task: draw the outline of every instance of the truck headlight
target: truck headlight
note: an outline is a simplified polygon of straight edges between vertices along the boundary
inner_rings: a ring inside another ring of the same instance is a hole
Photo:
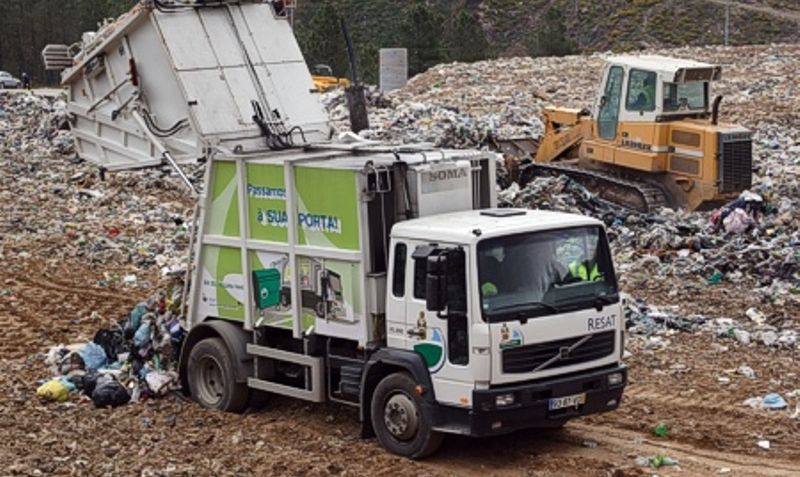
[[[504,407],[512,405],[515,403],[515,397],[513,393],[509,393],[507,394],[497,395],[495,401],[496,407]]]
[[[616,373],[612,373],[607,376],[609,386],[613,386],[621,384],[623,381],[623,374],[620,372],[614,372]]]

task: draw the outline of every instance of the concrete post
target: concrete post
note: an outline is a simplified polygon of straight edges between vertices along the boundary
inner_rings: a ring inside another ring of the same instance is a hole
[[[403,48],[388,48],[380,50],[379,54],[380,60],[380,88],[382,92],[387,92],[399,89],[405,86],[408,80],[408,62],[407,49]]]

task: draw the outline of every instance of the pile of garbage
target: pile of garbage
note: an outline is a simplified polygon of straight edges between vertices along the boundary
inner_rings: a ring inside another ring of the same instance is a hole
[[[375,89],[368,90],[369,109],[371,129],[362,133],[365,137],[407,143],[430,142],[443,146],[483,147],[487,145],[487,138],[508,139],[537,138],[543,133],[541,120],[544,107],[551,105],[573,108],[590,108],[595,100],[604,59],[612,53],[598,53],[593,55],[531,58],[524,57],[502,58],[472,63],[452,63],[438,65],[412,78],[405,88],[383,95]],[[795,85],[796,65],[800,58],[800,45],[766,45],[742,47],[707,46],[649,50],[642,53],[679,57],[724,65],[723,79],[715,84],[713,94],[724,95],[721,111],[721,121],[742,123],[757,132],[757,139],[765,139],[781,146],[796,147],[796,140],[786,139],[786,126],[795,129],[800,119],[800,100]],[[348,117],[343,91],[339,90],[323,95],[323,100],[340,132],[349,130]]]
[[[42,381],[36,392],[42,399],[59,402],[67,401],[71,396],[80,396],[78,400],[91,400],[97,408],[115,407],[149,398],[162,397],[180,388],[177,368],[183,333],[181,325],[181,300],[182,286],[177,284],[164,293],[159,293],[136,305],[124,318],[98,330],[91,342],[68,345],[60,345],[50,348],[45,360],[52,378]]]
[[[738,199],[711,213],[676,211],[667,208],[651,213],[643,214],[614,207],[596,198],[590,191],[566,176],[548,177],[537,177],[523,188],[515,183],[499,192],[499,205],[504,206],[553,210],[590,215],[603,220],[608,225],[611,244],[621,271],[647,270],[658,275],[698,275],[708,278],[712,285],[726,279],[735,283],[746,277],[754,277],[760,284],[773,286],[783,280],[795,284],[779,287],[788,295],[800,293],[800,233],[800,216],[796,207],[800,204],[800,188],[794,189],[798,183],[784,184],[778,191],[772,191],[770,185],[762,184],[753,189],[765,192],[765,196],[749,191],[744,191]]]
[[[724,94],[721,121],[742,123],[753,131],[755,173],[753,187],[737,200],[710,214],[665,209],[644,215],[609,207],[580,185],[565,177],[539,177],[523,187],[509,183],[502,164],[498,164],[499,203],[504,206],[527,207],[589,214],[607,222],[616,260],[622,273],[646,272],[658,276],[696,276],[709,284],[751,282],[759,288],[758,293],[774,303],[800,299],[800,112],[800,98],[795,87],[796,65],[800,58],[800,45],[773,45],[731,48],[723,47],[692,47],[644,52],[700,60],[724,65],[723,79],[714,84],[714,94]],[[606,52],[592,55],[555,58],[504,58],[467,64],[455,63],[438,65],[411,79],[405,88],[384,95],[375,89],[368,89],[371,129],[361,132],[364,137],[395,142],[426,142],[448,147],[494,148],[494,139],[539,138],[542,133],[541,114],[547,105],[582,108],[592,105]],[[341,90],[324,94],[323,100],[340,132],[348,128],[346,103]]]
[[[0,231],[5,249],[26,256],[37,255],[52,259],[77,258],[86,263],[129,264],[133,270],[104,277],[104,283],[148,286],[143,277],[155,266],[166,276],[184,271],[192,209],[191,200],[165,171],[157,169],[109,174],[104,180],[94,166],[76,158],[74,137],[66,128],[66,104],[63,97],[21,93],[0,94],[0,216]],[[197,167],[189,172],[198,181],[203,168]]]
[[[790,328],[782,329],[767,322],[767,317],[755,308],[746,309],[745,316],[749,319],[745,321],[729,318],[718,318],[712,319],[699,314],[682,314],[677,305],[660,307],[651,305],[642,300],[623,294],[623,304],[625,327],[629,335],[634,338],[640,338],[644,343],[644,349],[655,350],[662,349],[668,346],[668,337],[683,332],[688,333],[707,332],[724,342],[728,340],[741,346],[759,345],[769,348],[782,348],[793,349],[799,345],[800,332],[796,329]]]
[[[64,97],[39,96],[31,94],[8,94],[0,96],[0,156],[7,157],[11,155],[22,153],[29,154],[44,154],[52,152],[68,155],[74,153],[74,138],[68,130],[66,104]]]
[[[371,87],[366,90],[371,128],[360,132],[362,138],[398,143],[430,143],[437,147],[460,148],[489,147],[498,139],[524,138],[540,138],[544,131],[544,126],[536,110],[525,110],[522,106],[512,107],[509,103],[492,111],[476,112],[462,109],[456,105],[425,102],[401,96],[405,90],[385,95],[376,88]],[[336,128],[340,131],[346,131],[349,127],[349,115],[343,90],[339,89],[325,94],[322,99]]]

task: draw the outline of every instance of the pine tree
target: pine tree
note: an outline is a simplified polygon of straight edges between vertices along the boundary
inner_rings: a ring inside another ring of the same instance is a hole
[[[309,67],[313,69],[315,65],[320,64],[330,65],[335,76],[348,76],[349,64],[345,40],[341,31],[340,20],[341,16],[333,0],[324,0],[315,4],[314,9],[306,19],[305,17],[296,32],[300,45]]]
[[[544,26],[530,33],[527,38],[526,43],[527,50],[530,55],[534,57],[541,56],[564,56],[576,53],[576,48],[573,41],[567,37],[567,32],[563,14],[558,7],[553,6],[546,12],[542,23]]]
[[[443,58],[440,41],[441,31],[444,20],[434,9],[423,0],[418,0],[411,3],[405,12],[405,19],[403,23],[403,30],[404,38],[402,45],[408,49],[409,74],[414,75],[420,73],[437,64],[441,63]]]
[[[446,47],[447,59],[452,61],[473,62],[488,58],[489,45],[484,32],[476,16],[465,10],[461,10],[455,17],[447,29],[445,43]]]

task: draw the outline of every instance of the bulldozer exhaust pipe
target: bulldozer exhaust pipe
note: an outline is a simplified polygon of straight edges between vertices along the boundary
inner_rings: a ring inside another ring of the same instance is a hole
[[[711,125],[718,125],[719,107],[721,102],[723,98],[723,95],[719,95],[714,98],[712,105]]]

